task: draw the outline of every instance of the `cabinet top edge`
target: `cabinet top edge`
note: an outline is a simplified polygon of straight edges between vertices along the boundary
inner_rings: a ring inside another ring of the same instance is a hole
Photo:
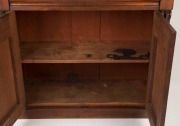
[[[17,10],[23,11],[21,10],[28,11],[36,11],[40,10],[44,11],[59,10],[68,10],[72,11],[77,10],[109,10],[107,11],[114,10],[172,10],[173,8],[174,0],[1,0],[0,5],[0,10]]]
[[[160,6],[159,7],[160,3],[156,1],[157,2],[111,2],[106,2],[101,1],[97,2],[92,2],[84,3],[86,2],[68,3],[10,3],[10,10],[29,11],[36,11],[40,10],[44,11],[57,10],[62,10],[73,11],[78,10],[76,11],[91,10],[100,10],[104,11],[109,10],[159,10]]]

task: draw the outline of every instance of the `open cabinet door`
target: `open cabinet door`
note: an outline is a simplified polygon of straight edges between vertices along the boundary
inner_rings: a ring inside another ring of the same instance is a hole
[[[24,109],[25,104],[24,101],[24,91],[22,75],[22,70],[20,62],[19,42],[18,37],[16,23],[15,12],[12,12],[0,17],[0,126],[12,126],[19,116]]]
[[[151,47],[151,55],[149,73],[148,87],[147,100],[147,107],[148,115],[150,120],[151,126],[164,126],[165,120],[167,102],[169,87],[171,70],[172,64],[173,56],[175,41],[176,32],[175,31],[171,26],[165,19],[161,14],[161,13],[157,11],[156,10],[154,14],[153,39]]]

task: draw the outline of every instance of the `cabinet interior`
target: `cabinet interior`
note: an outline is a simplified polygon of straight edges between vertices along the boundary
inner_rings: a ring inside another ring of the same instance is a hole
[[[109,54],[123,55],[113,51],[120,48],[125,49],[134,49],[137,53],[132,57],[137,57],[145,54],[150,51],[150,47],[152,35],[153,17],[153,11],[72,11],[33,11],[29,12],[21,11],[16,12],[21,51],[21,59],[23,70],[25,86],[26,100],[27,107],[70,107],[93,106],[102,107],[100,106],[123,107],[138,107],[145,108],[147,84],[149,62],[149,58],[140,59],[136,58],[129,59],[123,58],[119,60],[106,57]]]

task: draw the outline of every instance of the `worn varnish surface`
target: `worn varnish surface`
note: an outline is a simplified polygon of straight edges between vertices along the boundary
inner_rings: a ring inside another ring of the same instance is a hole
[[[10,111],[12,111],[13,107],[15,107],[17,103],[16,91],[15,86],[14,74],[12,70],[12,62],[9,41],[7,38],[7,40],[1,41],[0,44],[0,101],[1,99],[0,104],[1,111],[0,114],[0,125],[2,120]]]
[[[27,42],[21,43],[21,51],[22,63],[109,63],[116,63],[120,62],[125,63],[138,63],[136,62],[142,63],[146,63],[150,61],[148,59],[138,60],[114,60],[110,58],[107,57],[108,54],[120,54],[113,52],[113,51],[119,48],[128,48],[137,50],[137,54],[134,55],[134,57],[138,57],[139,55],[146,54],[149,50],[149,42],[138,42],[130,41],[124,42],[75,42],[69,45],[65,45],[64,43],[56,42],[37,42],[29,43]],[[89,57],[88,54],[92,54]]]
[[[38,1],[32,0],[10,0],[11,9],[14,10],[154,10],[159,8],[159,0],[115,0],[100,0],[102,1],[95,0],[91,1],[93,0],[36,0]]]
[[[42,107],[44,108],[39,107],[41,108],[32,109],[28,109],[23,113],[22,114],[20,118],[23,118],[28,119],[26,118],[33,119],[48,119],[53,118],[51,119],[58,118],[147,118],[147,114],[145,109],[143,108],[135,108],[115,107],[75,107],[71,108],[67,107],[62,107],[46,108]]]
[[[86,41],[90,40],[99,41],[101,38],[101,23],[102,25],[101,16],[101,12],[99,11],[74,11],[76,12],[72,12],[72,34],[71,38],[72,36],[72,41]]]
[[[169,88],[170,80],[171,69],[172,65],[173,53],[175,41],[176,32],[175,31],[172,27],[164,18],[159,12],[155,12],[154,19],[154,40],[152,43],[153,56],[152,56],[150,65],[149,80],[148,89],[153,89],[148,91],[148,108],[151,112],[150,111],[150,116],[151,120],[153,120],[152,124],[156,126],[164,126],[165,120],[167,101]]]
[[[21,69],[20,62],[20,56],[19,51],[18,38],[16,24],[15,14],[16,13],[12,12],[4,15],[5,16],[0,17],[0,68],[0,125],[3,126],[11,126],[16,120],[23,110],[24,106],[25,106],[24,99],[24,90],[23,86]]]
[[[62,12],[58,11],[48,12],[30,12],[26,11],[28,12],[17,12],[17,22],[18,26],[19,34],[20,41],[43,41],[70,41],[71,39],[71,12]]]
[[[40,11],[33,11],[29,12],[24,10],[23,12],[19,11],[17,14],[17,19],[20,41],[23,42],[67,42],[80,41],[84,42],[89,41],[147,41],[151,42],[152,31],[153,15],[153,11],[71,11],[48,11],[44,12]]]
[[[126,60],[116,61],[103,58],[105,53],[109,53],[109,50],[121,45],[114,43],[122,41],[126,46],[130,47],[127,41],[139,42],[135,45],[131,44],[134,50],[137,46],[140,51],[149,51],[149,44],[142,44],[141,41],[150,41],[152,36],[152,22],[153,16],[152,11],[111,12],[112,10],[169,10],[173,9],[173,0],[117,0],[115,1],[105,0],[100,1],[94,0],[19,0],[0,0],[0,10],[16,10],[71,10],[68,12],[23,12],[18,13],[18,27],[20,34],[20,38],[21,42],[30,42],[22,44],[22,56],[25,57],[21,62],[26,63],[87,63],[87,66],[74,66],[66,65],[72,68],[64,71],[68,72],[72,70],[79,72],[83,79],[78,83],[74,83],[77,87],[71,86],[63,81],[28,81],[26,87],[27,91],[33,88],[28,95],[27,101],[31,101],[28,105],[29,108],[38,107],[35,109],[29,109],[24,115],[24,117],[31,118],[36,118],[73,117],[146,117],[146,112],[148,112],[152,126],[164,126],[165,114],[170,77],[170,73],[172,62],[174,41],[175,37],[175,31],[167,23],[160,14],[155,14],[153,39],[151,52],[152,52],[150,67],[148,88],[146,110],[144,108],[145,106],[146,82],[140,80],[132,81],[125,81],[126,78],[144,79],[147,73],[147,67],[149,60]],[[0,86],[2,91],[0,93],[1,100],[0,105],[3,111],[0,111],[0,125],[12,125],[24,107],[24,93],[20,62],[19,45],[15,16],[13,13],[5,23],[0,19],[0,24],[3,23],[0,28],[0,59],[1,57],[0,67],[1,81]],[[50,73],[44,75],[40,72],[30,70],[34,66],[24,66],[25,74],[24,72],[26,82],[30,78],[48,77],[52,79],[54,75],[59,73],[52,69],[47,71]],[[73,10],[98,10],[95,12],[70,12]],[[134,75],[133,71],[138,69],[143,71],[136,73],[144,75]],[[119,67],[118,64],[97,64],[100,63],[125,63]],[[87,93],[92,89],[96,91],[92,96]],[[146,66],[139,67],[133,63],[142,63]],[[106,97],[91,97],[97,93]],[[101,79],[104,81],[86,81],[93,78],[96,80]],[[93,69],[87,73],[84,72],[88,67]],[[88,55],[83,53],[93,53],[92,57],[87,57]],[[111,10],[110,12],[99,12],[102,10]],[[69,93],[66,89],[72,88],[72,92]],[[128,74],[124,68],[131,69]],[[48,94],[47,93],[56,90],[60,91]],[[34,73],[35,72],[36,76],[29,76]],[[65,77],[66,74],[63,74],[61,79]],[[117,74],[122,71],[124,74]],[[124,78],[124,82],[119,80]],[[104,86],[104,82],[109,83]],[[53,100],[49,102],[49,97]],[[47,75],[51,73],[54,73],[50,76]],[[53,64],[52,68],[57,66]],[[69,98],[63,95],[69,95]],[[44,108],[39,109],[42,105]],[[42,97],[38,99],[38,95]],[[110,81],[105,81],[107,78]],[[47,67],[43,66],[41,69]],[[60,93],[62,95],[55,95]],[[110,43],[106,43],[108,40]],[[81,75],[85,73],[85,76]],[[50,106],[53,108],[48,108]]]
[[[117,1],[107,0],[100,1],[94,0],[92,1],[88,0],[68,0],[70,1],[64,0],[21,0],[10,0],[11,9],[16,10],[151,10],[156,10],[160,9],[163,10],[172,10],[173,8],[173,6],[174,0],[115,0]],[[2,0],[3,2],[7,2],[9,0]]]
[[[27,106],[31,107],[34,106],[59,106],[63,107],[74,106],[127,106],[136,106],[144,107],[145,103],[146,91],[146,81],[137,80],[133,81],[88,81],[90,80],[85,81],[81,81],[73,83],[67,83],[64,81],[49,81],[36,80],[32,81],[27,81],[26,84],[26,92]]]
[[[173,9],[174,1],[175,0],[161,0],[160,3],[160,9],[163,10],[172,10]]]
[[[0,3],[0,10],[9,10],[9,1],[7,0],[1,0]]]

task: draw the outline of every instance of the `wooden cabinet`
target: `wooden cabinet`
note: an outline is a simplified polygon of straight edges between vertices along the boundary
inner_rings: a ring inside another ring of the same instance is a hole
[[[174,48],[176,31],[170,25],[168,21],[172,7],[173,1],[161,0],[129,0],[107,1],[92,1],[88,0],[84,1],[80,0],[75,1],[39,0],[8,0],[10,1],[2,0],[0,6],[2,10],[9,10],[5,14],[1,13],[0,22],[0,107],[0,125],[6,126],[10,126],[19,118],[37,119],[44,118],[149,118],[151,126],[164,126],[167,101]],[[158,8],[163,8],[164,10],[160,12]]]

